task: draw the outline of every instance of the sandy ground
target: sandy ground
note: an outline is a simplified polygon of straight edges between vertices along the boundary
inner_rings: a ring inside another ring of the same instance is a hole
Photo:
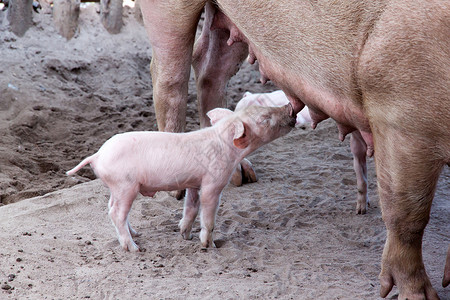
[[[153,198],[140,197],[135,201],[131,214],[131,222],[143,235],[134,240],[147,251],[136,254],[122,252],[107,214],[108,191],[87,167],[75,177],[65,177],[64,172],[97,149],[110,136],[124,131],[156,129],[149,71],[151,52],[144,28],[135,21],[132,10],[125,10],[125,26],[119,35],[110,35],[101,26],[93,5],[81,10],[79,33],[70,41],[60,38],[53,28],[48,9],[34,15],[35,26],[21,39],[6,30],[5,13],[0,11],[0,152],[0,258],[0,299],[11,299],[211,299],[378,299],[380,260],[386,234],[379,209],[373,160],[369,160],[369,174],[371,207],[366,215],[355,215],[356,183],[348,140],[339,142],[333,121],[322,122],[316,130],[297,128],[287,135],[255,152],[250,158],[260,178],[259,182],[239,187],[229,186],[225,189],[218,214],[215,236],[217,249],[201,250],[198,237],[199,223],[194,224],[194,240],[186,241],[181,238],[177,226],[182,214],[182,203],[162,191]],[[441,177],[424,240],[424,258],[429,276],[442,299],[450,299],[450,289],[441,287],[446,250],[450,242],[450,169],[446,168]],[[228,86],[229,109],[234,107],[245,91],[260,92],[275,90],[273,85],[261,86],[256,68],[246,64]],[[191,79],[187,129],[198,129],[194,83]]]

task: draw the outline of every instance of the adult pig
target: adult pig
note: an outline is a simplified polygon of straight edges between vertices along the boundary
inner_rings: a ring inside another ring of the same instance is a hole
[[[415,1],[409,0],[358,0],[336,1],[276,0],[259,1],[215,0],[228,19],[228,44],[233,47],[248,43],[251,61],[258,60],[263,75],[272,80],[286,93],[296,112],[308,105],[314,126],[330,116],[335,120],[342,136],[358,129],[367,145],[367,154],[371,155],[375,149],[379,196],[383,216],[387,229],[387,239],[383,253],[380,277],[382,297],[386,297],[395,283],[399,289],[399,299],[439,299],[425,271],[421,253],[423,232],[428,220],[437,181],[443,167],[450,162],[450,2],[446,0]],[[154,100],[168,112],[177,113],[182,103],[178,84],[184,88],[192,59],[192,50],[196,25],[203,7],[212,5],[204,0],[144,0],[142,4],[144,19],[153,48],[152,73],[158,77],[156,93],[165,96]],[[209,65],[222,66],[215,54],[208,57]],[[212,84],[205,79],[204,84]]]

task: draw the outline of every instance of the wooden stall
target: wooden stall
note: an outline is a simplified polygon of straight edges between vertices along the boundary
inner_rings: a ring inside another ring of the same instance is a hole
[[[122,15],[123,13],[123,0],[53,0],[52,5],[52,13],[54,21],[54,25],[60,35],[69,40],[75,35],[78,29],[78,22],[80,11],[80,3],[85,2],[100,2],[100,14],[101,22],[109,33],[114,34],[119,33],[123,25]],[[0,0],[3,3],[7,6],[8,11],[7,16],[10,26],[11,31],[18,36],[23,36],[29,27],[32,26],[33,0]],[[136,18],[141,19],[140,6],[136,4],[135,9],[135,14]],[[35,8],[37,2],[34,0]]]

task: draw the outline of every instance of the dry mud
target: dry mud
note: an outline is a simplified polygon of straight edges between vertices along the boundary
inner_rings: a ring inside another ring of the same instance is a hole
[[[255,152],[250,158],[259,176],[259,182],[238,187],[229,186],[225,189],[218,214],[215,236],[217,249],[202,250],[198,241],[199,223],[194,224],[194,240],[186,241],[181,238],[177,226],[182,214],[182,203],[162,191],[153,198],[138,197],[131,212],[131,223],[143,234],[135,240],[146,251],[137,254],[122,252],[107,214],[108,191],[87,167],[75,177],[65,177],[64,172],[97,149],[107,139],[117,133],[134,130],[156,130],[149,66],[151,51],[144,28],[136,21],[130,8],[125,10],[125,26],[119,35],[110,35],[102,28],[94,5],[81,10],[79,34],[68,42],[54,32],[48,8],[34,16],[35,25],[21,39],[6,31],[5,12],[0,12],[0,135],[0,202],[7,205],[0,206],[0,299],[15,299],[210,299],[378,299],[380,260],[386,234],[379,209],[373,160],[369,160],[369,183],[371,206],[366,215],[355,215],[356,183],[348,140],[339,143],[335,124],[330,120],[320,124],[316,130],[297,128],[287,135]],[[446,251],[450,241],[450,170],[446,168],[441,177],[424,239],[424,258],[429,276],[442,299],[450,299],[450,290],[440,287]],[[258,69],[245,63],[242,69],[231,81],[228,88],[228,106],[232,109],[245,91],[266,92],[276,89],[273,85],[260,85]],[[191,79],[187,121],[189,130],[198,129],[195,86]]]

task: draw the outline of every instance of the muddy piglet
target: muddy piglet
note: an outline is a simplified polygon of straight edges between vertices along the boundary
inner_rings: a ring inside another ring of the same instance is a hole
[[[229,181],[232,174],[239,162],[246,156],[261,146],[288,133],[295,125],[295,117],[291,105],[289,104],[282,107],[261,107],[253,106],[237,112],[219,108],[209,111],[207,115],[214,126],[187,133],[147,132],[130,132],[116,135],[104,143],[98,152],[88,157],[66,174],[72,175],[89,163],[96,174],[110,189],[109,215],[116,229],[121,246],[128,251],[140,251],[131,237],[137,235],[128,222],[128,215],[133,202],[139,193],[145,196],[152,196],[158,191],[166,191],[187,189],[184,206],[183,217],[179,224],[182,236],[186,239],[192,238],[191,233],[193,223],[201,206],[200,220],[201,226],[200,239],[202,247],[214,247],[212,232],[214,228],[216,214],[222,191]]]

